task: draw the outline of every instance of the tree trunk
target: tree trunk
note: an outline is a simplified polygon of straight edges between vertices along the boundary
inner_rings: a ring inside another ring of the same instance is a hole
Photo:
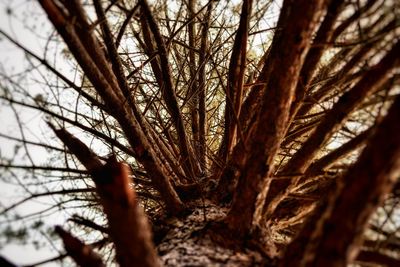
[[[79,266],[100,267],[113,263],[123,267],[195,266],[346,266],[353,263],[400,266],[400,225],[396,217],[400,195],[398,176],[400,168],[400,123],[398,12],[394,1],[284,0],[273,35],[265,35],[270,2],[244,0],[240,6],[234,1],[122,1],[38,0],[41,6],[73,57],[82,86],[78,86],[49,63],[0,30],[0,34],[42,65],[31,67],[40,73],[42,67],[56,76],[55,81],[43,77],[53,98],[33,97],[9,76],[0,75],[17,90],[6,89],[0,96],[15,111],[22,138],[0,134],[0,136],[23,144],[32,166],[14,165],[14,159],[1,160],[0,167],[13,177],[29,196],[2,210],[3,215],[24,203],[40,197],[60,195],[71,201],[90,202],[90,219],[83,208],[67,220],[77,228],[56,227],[56,232],[63,242],[66,252]],[[49,127],[63,144],[63,148],[26,140],[15,105],[44,112]],[[61,172],[61,190],[51,190],[53,182],[34,181],[40,190],[30,190],[30,182],[22,183],[11,170],[13,167],[32,171]],[[36,166],[27,146],[39,146],[62,153],[66,167]],[[75,110],[61,100],[59,81],[78,94]],[[76,229],[95,231],[104,239],[89,244]],[[73,188],[64,188],[64,180],[69,181]],[[85,134],[72,134],[77,128]]]

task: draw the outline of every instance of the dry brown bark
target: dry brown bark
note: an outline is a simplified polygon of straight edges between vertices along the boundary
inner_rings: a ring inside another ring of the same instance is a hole
[[[106,46],[107,50],[112,67],[113,72],[118,82],[120,88],[127,102],[144,134],[149,140],[149,143],[154,144],[153,148],[154,148],[155,153],[162,154],[160,157],[161,161],[165,166],[171,174],[171,168],[178,173],[180,172],[177,167],[173,163],[172,157],[166,146],[165,146],[158,140],[158,136],[152,134],[152,130],[147,122],[144,118],[141,113],[138,109],[133,97],[132,92],[132,88],[129,88],[126,76],[124,74],[121,59],[118,53],[116,45],[106,17],[103,8],[98,0],[94,1],[94,6],[101,26],[104,42]]]
[[[91,175],[96,185],[96,189],[100,198],[100,202],[108,219],[109,233],[115,245],[116,249],[117,260],[121,266],[125,267],[130,266],[159,266],[159,261],[151,237],[151,230],[146,217],[142,209],[139,205],[135,191],[132,186],[129,167],[126,165],[118,162],[112,156],[104,165],[100,160],[91,150],[80,141],[65,130],[59,128],[58,130],[51,126],[56,134],[85,167]],[[59,232],[68,238],[70,238],[63,232]],[[83,250],[79,248],[78,252]],[[86,257],[81,256],[86,260]],[[78,241],[74,242],[78,244]]]
[[[305,172],[307,175],[312,177],[314,173],[315,174],[322,171],[337,161],[345,156],[349,153],[355,150],[364,144],[368,139],[372,135],[374,128],[370,128],[355,137],[348,142],[319,159],[311,164],[310,166]]]
[[[342,52],[346,55],[341,55],[341,57],[348,56],[352,49],[356,51],[340,70],[334,76],[330,78],[326,81],[324,85],[311,95],[306,97],[303,104],[299,107],[295,115],[298,116],[304,116],[311,110],[315,103],[320,103],[325,98],[336,88],[342,84],[337,81],[343,81],[344,85],[346,81],[345,77],[347,78],[348,74],[355,72],[355,68],[357,67],[359,62],[363,60],[380,44],[381,38],[376,39],[368,42],[364,45],[358,49],[353,49],[347,48]],[[377,36],[381,36],[388,33],[396,27],[396,20],[394,19],[389,22],[376,33]],[[366,31],[366,34],[375,29],[375,27],[378,25],[374,24]],[[332,60],[332,62],[339,62],[339,60]],[[316,80],[311,83],[318,83],[318,80]]]
[[[227,162],[229,153],[230,155],[233,148],[236,144],[238,136],[242,136],[242,130],[239,120],[242,103],[243,93],[244,77],[246,68],[247,40],[248,39],[249,23],[251,15],[252,4],[252,0],[247,0],[243,2],[239,26],[236,34],[231,56],[230,61],[226,91],[225,122],[224,120],[225,128],[224,135],[221,144],[221,150],[222,148],[221,156],[222,162]]]
[[[304,98],[309,86],[311,80],[313,76],[323,52],[328,48],[332,40],[334,30],[333,26],[342,9],[344,4],[343,1],[328,1],[329,3],[326,14],[313,41],[314,45],[307,54],[305,61],[300,73],[300,79],[296,87],[295,98],[291,108],[291,115],[288,122],[292,121]],[[239,114],[239,122],[246,137],[248,128],[253,123],[257,114],[257,106],[263,92],[264,84],[267,79],[267,74],[270,70],[271,66],[269,58],[266,58],[271,54],[269,49],[263,57],[264,65],[256,82],[255,85],[243,104],[243,112]],[[231,159],[227,165],[227,169],[237,169],[240,161],[239,157],[245,153],[242,144],[234,148]],[[233,170],[229,173],[222,171],[223,174],[221,178],[219,193],[227,186],[225,185],[236,180],[233,174]],[[285,143],[281,145],[286,146],[293,138],[286,137]],[[300,132],[298,130],[296,137],[306,132],[312,128],[309,128]]]
[[[176,93],[172,85],[171,74],[168,58],[168,54],[165,42],[155,21],[146,0],[141,0],[140,3],[143,14],[141,17],[143,22],[146,21],[151,34],[148,43],[152,43],[153,39],[156,44],[158,59],[159,59],[158,66],[160,75],[157,79],[164,99],[178,134],[178,139],[183,160],[183,166],[185,166],[185,170],[188,178],[194,179],[199,173],[199,167],[195,159],[192,148],[187,137],[185,126],[180,108],[177,101]],[[146,23],[142,25],[146,28]]]
[[[199,58],[198,81],[198,92],[199,104],[198,108],[199,112],[199,154],[198,154],[200,165],[203,170],[206,170],[207,164],[206,156],[207,152],[206,137],[207,120],[206,103],[206,95],[207,91],[206,80],[206,62],[208,59],[209,50],[208,37],[208,33],[212,10],[213,6],[211,1],[208,5],[205,15],[203,19],[203,24],[201,30],[201,36]]]
[[[369,70],[355,86],[341,96],[339,100],[327,114],[307,140],[295,154],[293,155],[280,172],[281,174],[288,175],[304,174],[307,169],[312,163],[317,152],[328,141],[350,113],[361,104],[363,100],[374,92],[381,88],[390,77],[394,68],[400,64],[395,55],[400,54],[400,44],[398,41],[379,63],[378,63]],[[273,180],[266,198],[265,206],[267,206],[266,215],[267,217],[272,214],[279,203],[291,190],[300,180],[294,176],[293,179],[289,179]]]
[[[296,87],[295,95],[295,99],[291,107],[291,113],[289,121],[291,122],[296,114],[298,109],[303,101],[306,94],[309,88],[311,80],[314,76],[316,70],[322,56],[326,49],[333,40],[334,36],[334,25],[344,6],[344,0],[338,1],[330,1],[327,9],[327,13],[324,18],[319,28],[313,41],[313,46],[310,50],[307,55],[303,66],[300,73],[300,79]]]
[[[337,181],[337,186],[332,189],[326,198],[325,202],[315,214],[319,220],[309,220],[303,230],[288,248],[281,266],[320,266],[343,266],[355,260],[360,250],[363,239],[363,233],[368,223],[368,219],[375,210],[382,202],[384,198],[392,189],[396,181],[400,163],[400,140],[398,136],[400,129],[400,97],[398,97],[383,120],[367,147],[363,151],[359,159],[344,176]]]
[[[134,190],[131,183],[130,172],[128,166],[118,162],[114,159],[110,159],[102,170],[102,174],[103,180],[97,182],[97,189],[100,196],[104,211],[107,216],[110,235],[116,247],[116,258],[121,267],[136,266],[142,266],[155,267],[160,265],[158,256],[152,242],[152,233],[145,214],[139,204]]]
[[[232,235],[242,238],[250,233],[252,226],[253,218],[257,216],[256,212],[257,198],[258,194],[265,190],[265,178],[271,174],[272,168],[272,161],[278,149],[284,133],[289,116],[289,108],[293,99],[296,85],[305,56],[310,47],[312,34],[315,30],[326,6],[325,1],[316,1],[304,3],[300,1],[284,1],[278,25],[282,25],[279,36],[272,43],[270,63],[273,67],[267,75],[267,83],[266,90],[263,96],[258,119],[253,131],[250,131],[246,151],[250,152],[241,171],[231,209],[224,221]],[[281,72],[285,70],[285,75]]]
[[[96,253],[93,250],[90,246],[86,245],[77,238],[73,236],[58,225],[55,230],[62,240],[63,240],[64,246],[69,256],[71,256],[78,266],[85,267],[106,267],[102,261],[101,257]]]
[[[234,147],[232,152],[229,153],[229,157],[227,162],[222,169],[215,175],[219,180],[216,197],[219,201],[223,200],[225,201],[230,200],[240,174],[239,170],[243,168],[244,163],[247,152],[246,146],[249,146],[246,143],[250,131],[254,125],[258,117],[263,94],[267,87],[266,85],[272,69],[274,65],[270,64],[272,55],[270,46],[263,56],[258,65],[263,67],[262,68],[248,95],[241,106],[241,111],[239,115],[239,119],[235,121],[240,127],[242,137]],[[284,28],[286,22],[283,19],[278,21],[277,31],[274,39],[278,39],[282,31],[278,29]],[[227,130],[225,127],[224,138],[222,145],[226,142]],[[281,13],[286,12],[284,9]],[[228,104],[233,101],[229,101]]]
[[[392,74],[392,70],[399,65],[396,55],[400,54],[400,44],[398,41],[379,63],[372,67],[353,88],[343,94],[339,100],[325,116],[323,121],[318,126],[296,154],[289,161],[281,172],[284,173],[302,173],[310,164],[321,145],[327,142],[334,132],[341,124],[352,110],[361,104],[363,100],[381,87]]]
[[[197,82],[197,69],[198,65],[196,61],[196,57],[194,49],[196,49],[196,29],[195,12],[196,0],[188,0],[188,18],[189,22],[187,26],[188,30],[189,56],[189,60],[190,82],[189,86],[188,93],[190,99],[188,104],[189,106],[191,118],[191,125],[193,140],[193,146],[195,155],[201,155],[200,146],[199,111],[199,85]]]
[[[364,263],[370,264],[372,263],[388,267],[396,267],[400,265],[400,259],[392,257],[376,251],[372,251],[362,250],[358,255],[355,261],[357,263],[366,264]]]
[[[388,192],[393,192],[394,174],[400,167],[400,142],[396,136],[399,132],[400,95],[381,124],[356,136],[340,147],[316,160],[318,154],[325,151],[327,142],[334,134],[342,134],[341,126],[356,110],[378,118],[395,96],[388,90],[396,86],[389,77],[399,64],[400,42],[394,43],[392,36],[384,37],[384,33],[393,34],[398,22],[387,12],[380,23],[371,13],[378,1],[357,2],[354,14],[342,13],[342,8],[351,6],[345,1],[323,0],[284,0],[272,44],[258,64],[250,65],[246,53],[248,43],[258,31],[260,1],[252,11],[252,0],[244,1],[237,32],[228,30],[214,21],[213,0],[200,7],[202,2],[191,0],[181,3],[176,20],[168,18],[168,5],[153,4],[166,12],[152,11],[146,0],[139,0],[136,5],[122,1],[113,1],[103,9],[104,1],[94,0],[93,4],[98,20],[91,24],[80,1],[40,0],[41,4],[90,82],[89,88],[79,88],[49,65],[37,59],[77,92],[85,90],[84,98],[100,108],[104,121],[77,113],[75,121],[40,106],[35,108],[52,116],[56,121],[77,127],[108,143],[118,158],[131,157],[134,178],[129,168],[114,158],[99,157],[81,141],[65,130],[50,126],[68,149],[68,157],[74,154],[87,170],[51,167],[42,169],[70,172],[92,176],[99,197],[96,203],[101,205],[108,220],[108,229],[83,216],[75,216],[69,221],[101,232],[114,246],[118,263],[122,266],[160,266],[160,259],[168,266],[206,264],[241,266],[279,264],[283,266],[342,266],[353,261],[378,263],[394,265],[398,260],[375,251],[363,250],[356,256],[362,246],[369,247],[360,241],[368,218]],[[102,266],[98,257],[82,242],[60,229],[68,253],[82,266]],[[330,166],[352,151],[356,151],[368,141],[367,146],[358,161],[341,178]],[[118,49],[122,36],[131,22],[128,36],[135,36],[142,63],[140,68],[123,48]],[[225,121],[221,118],[223,108],[216,108],[211,115],[207,114],[206,96],[219,93],[226,88],[225,111]],[[123,23],[116,33],[107,18],[114,11],[122,13]],[[333,45],[340,50],[331,62],[316,72],[325,59],[323,54]],[[142,200],[154,228],[157,252],[152,242],[151,230],[138,199]],[[323,101],[323,109],[329,100],[333,104],[331,109],[309,114],[316,101]],[[342,41],[343,34],[356,29],[360,35],[359,40]],[[282,258],[270,259],[277,254],[276,245],[288,248]],[[277,236],[285,241],[299,233],[289,246],[273,239]],[[233,50],[228,53],[222,40],[233,43]],[[52,192],[85,193],[91,190],[69,190]],[[389,52],[379,51],[378,57],[367,58],[375,51],[387,48]],[[222,129],[207,129],[207,116],[212,117],[211,126]],[[219,49],[226,49],[221,58],[213,55]],[[30,105],[0,96],[13,104]],[[206,160],[215,160],[214,168],[208,168]],[[261,68],[254,84],[244,85],[245,81],[251,82]],[[14,166],[38,170],[41,166]],[[252,88],[244,102],[245,88]],[[81,115],[89,124],[77,122]],[[382,105],[376,112],[375,99]],[[216,88],[207,89],[208,84],[218,84]],[[369,125],[373,118],[368,118],[363,126]],[[311,132],[304,143],[298,142]],[[225,31],[232,35],[224,40]],[[373,99],[363,102],[374,93]],[[109,135],[101,132],[106,127]],[[368,26],[362,25],[368,17]],[[31,198],[46,194],[33,194]],[[210,133],[221,136],[209,137]]]
[[[255,84],[243,103],[242,102],[241,111],[239,115],[238,125],[240,125],[240,129],[244,139],[239,139],[237,144],[234,147],[232,152],[228,156],[228,160],[221,169],[219,166],[215,168],[215,176],[218,180],[218,186],[215,191],[215,199],[223,202],[230,201],[238,179],[239,174],[239,169],[243,168],[246,153],[245,146],[245,142],[250,126],[253,125],[258,113],[258,106],[263,92],[265,88],[265,79],[267,78],[267,74],[271,65],[263,63],[264,64]],[[266,58],[262,61],[269,61],[268,56],[271,53],[267,52],[263,57]],[[221,146],[220,151],[224,148]]]
[[[118,97],[122,96],[120,88],[119,88],[117,79],[113,73],[111,68],[107,61],[105,51],[101,47],[101,45],[97,37],[93,34],[93,30],[89,24],[85,11],[80,0],[65,1],[65,8],[67,9],[53,8],[53,16],[56,11],[59,17],[54,16],[57,20],[60,19],[59,23],[70,24],[64,28],[66,32],[67,32],[73,29],[73,34],[77,36],[76,40],[80,40],[80,44],[84,49],[91,59],[96,67],[102,74],[105,80],[110,84],[111,88]],[[42,3],[46,3],[46,1],[42,1]]]
[[[52,0],[44,0],[40,2],[53,24],[64,39],[69,48],[83,69],[101,97],[112,112],[112,115],[116,118],[124,132],[132,148],[135,152],[135,156],[144,166],[154,180],[154,184],[161,194],[165,196],[165,200],[168,210],[172,213],[178,213],[184,209],[183,205],[173,188],[167,176],[163,166],[155,156],[152,148],[145,137],[132,113],[126,108],[126,104],[122,102],[123,97],[116,93],[117,87],[113,89],[88,52],[91,49],[86,49],[79,38],[76,34],[74,25],[65,16],[59,7],[58,8]],[[90,33],[85,32],[85,35],[90,35]]]

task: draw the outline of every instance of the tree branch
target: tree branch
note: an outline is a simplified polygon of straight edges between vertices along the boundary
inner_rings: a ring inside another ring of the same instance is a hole
[[[162,79],[162,84],[159,83],[165,102],[173,120],[178,134],[178,139],[182,156],[184,160],[184,164],[187,175],[193,179],[199,171],[197,163],[194,157],[193,152],[187,137],[181,111],[178,105],[176,94],[172,84],[170,66],[168,60],[168,55],[164,40],[149,8],[147,1],[141,0],[140,3],[142,9],[143,15],[142,17],[146,20],[150,29],[155,42],[157,46],[159,62],[159,67],[161,71]]]
[[[67,252],[74,260],[78,266],[85,267],[105,267],[104,263],[103,263],[101,258],[98,254],[94,252],[90,246],[86,245],[77,238],[73,236],[69,233],[64,230],[58,225],[55,229],[56,233],[62,238],[65,248]]]
[[[278,35],[274,38],[271,50],[272,56],[269,63],[271,67],[270,72],[266,74],[268,82],[262,101],[261,110],[253,131],[249,132],[248,143],[248,149],[252,151],[248,156],[241,171],[232,206],[224,221],[228,226],[229,230],[241,238],[250,232],[254,218],[259,219],[257,214],[259,207],[256,202],[258,194],[263,191],[265,179],[271,173],[273,160],[282,140],[289,114],[288,110],[292,101],[297,80],[307,52],[310,47],[312,35],[326,5],[323,0],[317,0],[312,2],[294,1],[284,1],[278,24],[281,28]]]
[[[288,248],[285,257],[285,263],[281,266],[292,266],[290,263],[297,259],[296,265],[301,258],[304,265],[311,264],[318,266],[342,266],[355,260],[361,247],[364,230],[367,226],[369,217],[382,202],[386,194],[390,193],[398,177],[397,175],[400,168],[400,140],[398,136],[400,129],[400,97],[398,97],[391,107],[387,115],[379,125],[377,130],[370,142],[364,150],[358,160],[337,183],[337,187],[328,191],[325,198],[326,205],[321,206],[318,216],[318,220],[309,220],[303,230]],[[331,224],[335,226],[326,231]],[[293,249],[302,246],[302,249]]]

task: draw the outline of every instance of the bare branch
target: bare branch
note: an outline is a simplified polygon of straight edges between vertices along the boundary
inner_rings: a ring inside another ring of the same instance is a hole
[[[69,233],[64,230],[59,226],[54,229],[61,238],[62,238],[65,248],[70,256],[74,259],[78,266],[85,267],[104,267],[102,260],[98,254],[94,252],[90,246],[86,245],[77,238],[73,236]]]
[[[287,121],[289,117],[288,110],[294,95],[295,86],[306,54],[310,46],[310,40],[325,7],[324,1],[318,1],[303,3],[299,1],[285,1],[278,23],[278,27],[282,27],[272,45],[271,52],[272,56],[270,63],[273,66],[267,76],[268,83],[266,88],[271,89],[265,91],[259,117],[253,131],[249,132],[248,147],[252,152],[246,159],[240,174],[236,192],[231,209],[225,220],[229,229],[241,237],[249,233],[251,229],[256,210],[256,204],[257,195],[263,191],[265,177],[271,174],[273,157],[274,157],[282,140]],[[291,72],[283,75],[282,71]],[[247,203],[253,203],[250,208]],[[264,129],[267,124],[269,129]],[[272,110],[270,106],[276,106]]]

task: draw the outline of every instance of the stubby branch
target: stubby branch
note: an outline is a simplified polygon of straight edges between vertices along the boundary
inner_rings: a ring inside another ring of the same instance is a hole
[[[91,247],[85,244],[77,238],[73,236],[58,225],[55,229],[56,232],[61,238],[63,240],[64,246],[69,256],[71,256],[78,266],[85,267],[106,267],[102,261],[101,257],[96,253],[95,253]]]
[[[98,192],[101,198],[101,202],[108,219],[110,235],[112,238],[116,247],[117,260],[121,267],[135,266],[154,267],[159,266],[159,260],[152,242],[151,235],[151,230],[146,217],[142,209],[139,205],[137,198],[130,179],[130,172],[128,166],[118,162],[111,157],[102,170],[101,176],[104,178],[96,184]]]
[[[112,156],[105,165],[100,160],[88,147],[79,140],[63,129],[58,130],[51,126],[57,135],[86,168],[93,177],[105,214],[107,215],[109,227],[109,233],[116,247],[117,260],[122,267],[135,266],[159,266],[158,258],[151,240],[151,231],[142,209],[139,205],[127,165],[117,162]]]

